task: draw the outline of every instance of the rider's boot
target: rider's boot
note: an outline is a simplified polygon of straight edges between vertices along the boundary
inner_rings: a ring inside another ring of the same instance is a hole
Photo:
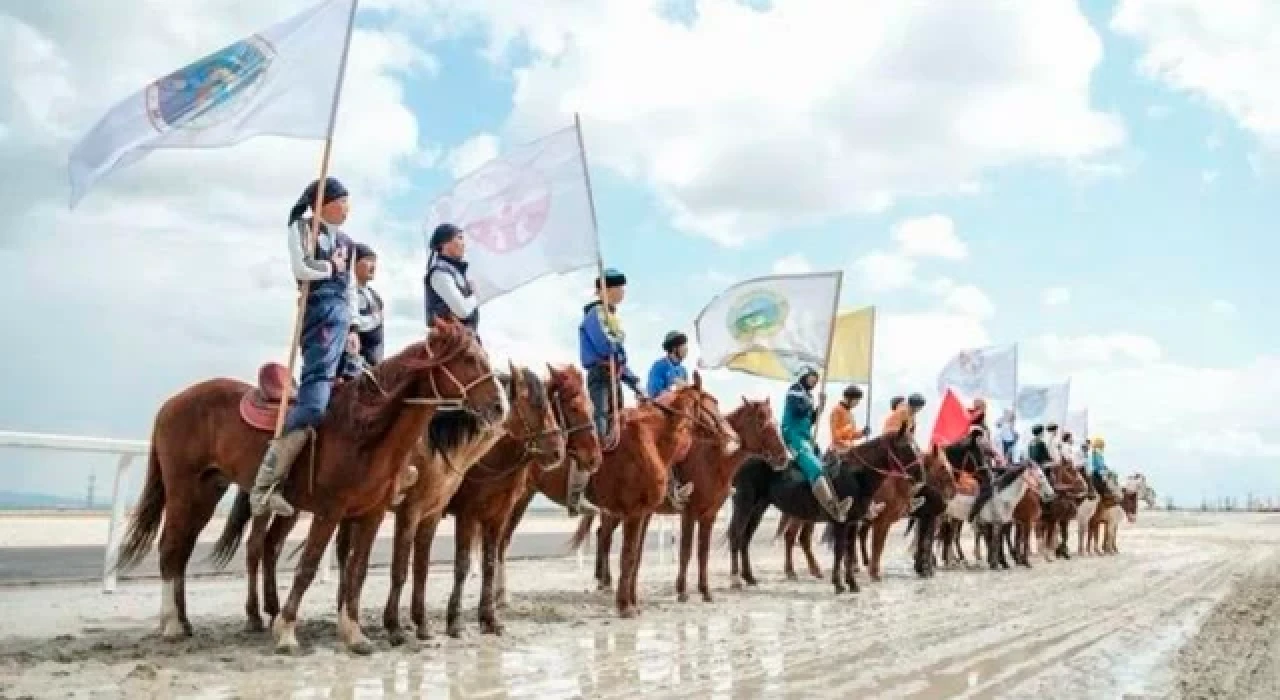
[[[257,472],[250,496],[251,513],[256,517],[271,513],[284,517],[293,517],[295,510],[280,493],[277,487],[287,476],[294,462],[306,444],[312,433],[311,429],[295,429],[276,439],[271,440]]]
[[[668,481],[668,489],[667,498],[668,502],[674,510],[683,511],[694,489],[694,483],[679,484],[674,468],[669,472]]]
[[[813,482],[811,487],[813,494],[818,502],[829,515],[838,523],[845,523],[852,505],[852,498],[848,497],[838,500],[829,478],[823,475]]]

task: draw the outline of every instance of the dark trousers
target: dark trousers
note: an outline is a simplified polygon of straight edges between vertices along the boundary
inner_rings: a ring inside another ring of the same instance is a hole
[[[345,298],[331,293],[323,296],[314,295],[308,298],[304,314],[301,341],[302,366],[296,404],[290,407],[284,426],[285,433],[301,428],[319,426],[325,415],[332,391],[333,383],[344,355],[346,339],[350,323],[349,311]]]

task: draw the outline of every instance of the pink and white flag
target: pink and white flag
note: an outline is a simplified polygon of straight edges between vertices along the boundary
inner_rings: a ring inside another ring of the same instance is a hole
[[[598,246],[589,197],[584,159],[576,127],[570,126],[535,141],[512,148],[462,178],[432,203],[425,220],[425,237],[428,241],[437,224],[452,223],[464,229],[467,241],[468,276],[481,304],[547,275],[560,274],[596,265]]]

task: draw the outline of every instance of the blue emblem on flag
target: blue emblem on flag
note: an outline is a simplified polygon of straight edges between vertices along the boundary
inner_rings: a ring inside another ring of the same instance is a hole
[[[222,121],[234,114],[264,81],[275,54],[274,48],[260,36],[254,36],[237,42],[217,51],[154,82],[146,90],[147,111],[154,127],[161,132],[171,129],[203,129]]]

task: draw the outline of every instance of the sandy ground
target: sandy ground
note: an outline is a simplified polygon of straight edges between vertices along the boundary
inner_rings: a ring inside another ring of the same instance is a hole
[[[0,697],[133,697],[226,698],[273,697],[629,698],[639,691],[660,698],[839,697],[953,698],[1275,697],[1280,519],[1272,516],[1142,513],[1139,525],[1121,531],[1119,556],[1048,563],[1033,559],[1033,571],[945,570],[926,582],[912,576],[896,530],[883,584],[863,583],[862,593],[835,597],[826,581],[784,581],[778,551],[763,535],[754,548],[761,586],[743,592],[727,590],[727,554],[714,552],[713,603],[674,601],[672,564],[648,559],[642,572],[642,616],[626,621],[616,618],[610,594],[597,593],[574,559],[513,562],[508,579],[514,594],[503,638],[479,636],[474,615],[477,581],[470,583],[463,640],[438,638],[412,650],[390,649],[375,623],[386,586],[386,572],[372,573],[365,594],[367,628],[380,650],[370,658],[355,658],[338,649],[333,619],[334,584],[315,586],[303,607],[302,657],[276,657],[266,636],[242,633],[242,580],[204,580],[189,586],[189,605],[197,636],[181,643],[167,644],[154,635],[160,585],[142,581],[108,597],[91,587],[0,588]],[[433,568],[430,599],[434,628],[442,632],[441,612],[450,575]]]

